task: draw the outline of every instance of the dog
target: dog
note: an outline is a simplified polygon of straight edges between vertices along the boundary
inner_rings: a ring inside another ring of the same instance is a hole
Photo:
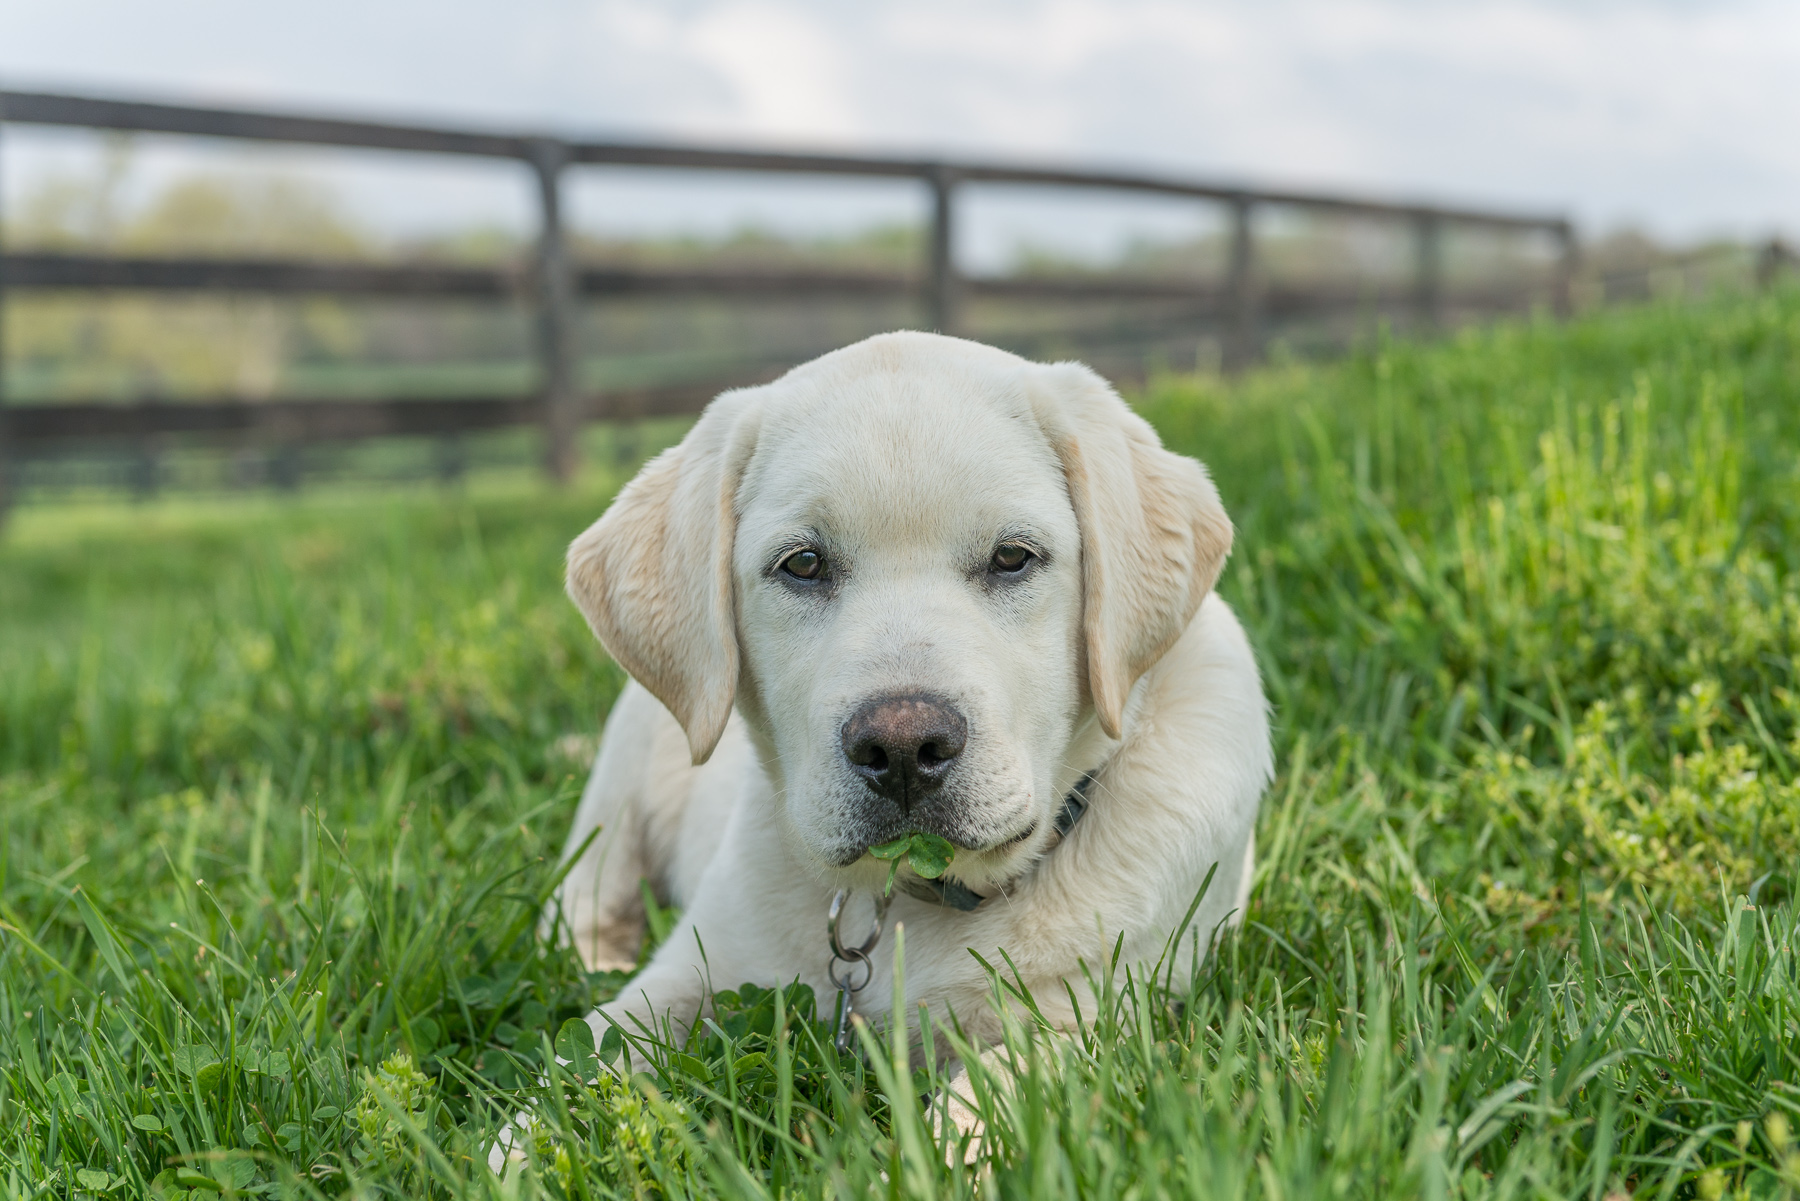
[[[971,1040],[991,1045],[1003,1030],[986,969],[1002,952],[1052,1024],[1072,1028],[1086,990],[1083,965],[1143,964],[1163,958],[1210,871],[1213,877],[1189,925],[1210,934],[1241,918],[1253,875],[1255,814],[1273,772],[1267,706],[1249,640],[1215,587],[1234,532],[1204,466],[1170,451],[1099,375],[1077,363],[1039,364],[969,341],[910,331],[876,336],[798,367],[771,383],[720,394],[681,443],[650,461],[567,553],[567,590],[605,649],[632,677],[610,714],[569,840],[556,914],[591,969],[633,967],[646,928],[641,881],[682,914],[678,926],[591,1025],[686,1030],[705,1013],[710,985],[808,983],[827,1006],[846,982],[854,1011],[878,1023],[889,1016],[893,966],[885,945],[858,956],[864,938],[904,921],[906,1014],[953,1015]],[[869,853],[915,834],[944,840],[953,856],[941,875]],[[844,946],[836,961],[827,937],[828,912]],[[1205,939],[1175,948],[1190,963]]]

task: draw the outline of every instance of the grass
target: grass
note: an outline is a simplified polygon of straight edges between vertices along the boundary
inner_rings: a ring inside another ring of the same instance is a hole
[[[1337,366],[1276,368],[1236,382],[1169,377],[1137,399],[1171,444],[1209,461],[1241,530],[1222,588],[1251,629],[1277,710],[1281,772],[1260,817],[1260,865],[1248,923],[1193,979],[1144,979],[1095,963],[1105,1000],[1076,1041],[1039,1038],[1027,1011],[1010,1036],[1017,1088],[973,1080],[988,1131],[976,1165],[947,1165],[927,1094],[938,1065],[915,1070],[877,1039],[840,1060],[803,990],[737,989],[691,1045],[650,1049],[657,1069],[630,1082],[582,1083],[592,1048],[562,1024],[616,989],[534,931],[598,723],[621,683],[558,590],[560,550],[621,481],[613,472],[560,495],[529,488],[22,510],[0,552],[0,1196],[59,1196],[1165,1195],[1295,1197],[1788,1197],[1800,1193],[1800,782],[1800,297],[1789,294],[1505,326],[1432,346],[1384,345]],[[528,1169],[501,1182],[481,1165],[494,1129],[521,1107],[538,1115]]]

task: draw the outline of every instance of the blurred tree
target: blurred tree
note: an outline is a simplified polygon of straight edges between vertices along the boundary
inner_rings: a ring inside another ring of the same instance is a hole
[[[9,371],[23,396],[141,397],[183,393],[265,397],[278,390],[282,373],[298,346],[329,355],[352,355],[361,348],[362,336],[342,305],[328,298],[282,301],[260,297],[69,293],[18,296],[9,307]],[[6,244],[21,250],[160,256],[219,254],[255,257],[363,258],[374,254],[374,242],[348,217],[338,197],[319,184],[289,177],[208,173],[177,178],[136,208],[129,201],[133,162],[130,138],[109,137],[96,171],[47,175],[28,191],[6,231]]]

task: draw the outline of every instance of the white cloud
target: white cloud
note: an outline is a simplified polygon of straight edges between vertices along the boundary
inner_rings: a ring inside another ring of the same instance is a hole
[[[1676,233],[1800,224],[1800,7],[1789,0],[1468,0],[887,0],[383,0],[313,0],[308,5],[191,0],[148,7],[131,0],[0,0],[0,71],[21,82],[72,82],[95,90],[238,93],[261,103],[383,109],[611,132],[1121,162],[1175,171],[1541,207],[1571,205],[1591,223],[1636,216]]]
[[[700,15],[685,32],[684,45],[698,59],[731,84],[730,116],[733,124],[746,132],[767,137],[843,141],[873,133],[859,118],[846,74],[855,53],[828,26],[801,10],[773,3],[729,3]]]

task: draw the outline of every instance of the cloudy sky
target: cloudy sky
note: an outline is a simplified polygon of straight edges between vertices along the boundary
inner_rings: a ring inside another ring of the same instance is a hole
[[[352,112],[615,135],[1050,159],[1575,213],[1590,231],[1633,222],[1670,237],[1800,231],[1800,3],[1790,0],[1188,0],[308,0],[0,0],[0,80],[7,86]],[[344,175],[361,202],[444,220],[511,206],[515,181],[433,166],[407,176]],[[659,184],[620,179],[581,203],[621,225],[697,222],[709,201],[677,201]],[[914,200],[850,187],[799,202],[779,189],[728,202],[860,220]],[[74,144],[13,133],[7,163],[13,192]]]

